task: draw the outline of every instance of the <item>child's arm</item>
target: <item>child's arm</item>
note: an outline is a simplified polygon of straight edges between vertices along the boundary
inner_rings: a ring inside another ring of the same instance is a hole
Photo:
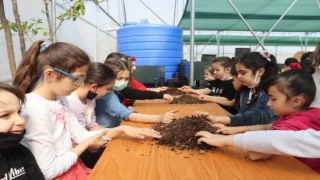
[[[231,126],[214,126],[219,128],[216,133],[228,134],[232,134],[243,133],[249,131],[255,131],[266,130],[271,128],[272,124],[267,124],[263,125],[259,125],[245,126],[229,127]]]
[[[198,98],[199,100],[213,102],[217,103],[221,105],[223,105],[229,107],[233,107],[235,106],[235,102],[234,98],[233,100],[230,100],[224,97],[215,96],[203,95],[199,95]]]
[[[252,151],[248,151],[246,154],[247,158],[249,158],[251,160],[264,160],[269,159],[272,155],[273,154],[268,154],[257,152]]]
[[[214,116],[210,114],[207,112],[199,111],[195,111],[193,114],[194,117],[201,118],[206,120],[213,124],[215,123],[226,124],[224,125],[229,124],[230,124],[230,117],[228,116]]]
[[[195,89],[190,89],[189,92],[194,93],[199,95],[204,94],[206,95],[211,93],[212,91],[208,88],[204,88],[206,89],[201,89],[193,90]]]
[[[128,136],[140,139],[144,139],[145,137],[146,136],[155,138],[159,138],[161,137],[160,133],[152,129],[146,128],[139,128],[130,126],[122,125],[123,126],[114,127],[116,128],[111,128],[104,137],[108,138],[112,138],[111,139],[123,133],[127,134]]]
[[[179,111],[177,110],[173,110],[168,112],[163,115],[151,115],[138,113],[134,113],[130,114],[128,120],[136,122],[149,123],[170,123],[174,118],[175,113]]]

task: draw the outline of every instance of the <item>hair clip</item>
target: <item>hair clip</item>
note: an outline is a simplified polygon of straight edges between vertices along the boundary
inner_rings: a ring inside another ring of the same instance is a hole
[[[53,44],[53,42],[49,40],[44,41],[42,44],[41,42],[40,49],[40,53],[41,53],[46,50],[49,46]]]
[[[288,68],[286,69],[290,70],[297,69],[302,69],[301,65],[298,63],[290,63]]]
[[[267,51],[262,51],[260,54],[266,59],[270,62],[271,62],[270,55]]]

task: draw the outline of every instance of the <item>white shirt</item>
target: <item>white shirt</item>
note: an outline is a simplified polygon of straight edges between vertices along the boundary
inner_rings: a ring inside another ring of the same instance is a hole
[[[243,134],[236,134],[233,140],[233,145],[236,147],[241,148],[252,151],[271,154],[285,155],[289,155],[298,157],[311,158],[320,158],[320,131],[316,131],[312,129],[308,129],[310,130],[296,131],[270,130],[266,131],[257,131],[247,132]]]
[[[98,123],[96,121],[95,110],[94,110],[96,105],[95,102],[95,100],[88,100],[87,98],[87,103],[86,105],[82,103],[77,94],[75,90],[72,94],[67,97],[67,99],[69,103],[71,111],[74,113],[77,118],[79,122],[84,128],[88,129],[94,126],[98,125]]]
[[[22,111],[22,115],[26,120],[26,134],[22,142],[25,146],[29,148],[35,157],[40,168],[46,179],[52,179],[62,174],[67,171],[76,163],[78,158],[76,154],[72,152],[72,141],[78,143],[82,142],[91,136],[99,132],[100,131],[93,131],[89,132],[81,126],[75,116],[70,110],[66,98],[58,96],[56,101],[49,101],[36,94],[31,93],[26,95],[26,104]]]

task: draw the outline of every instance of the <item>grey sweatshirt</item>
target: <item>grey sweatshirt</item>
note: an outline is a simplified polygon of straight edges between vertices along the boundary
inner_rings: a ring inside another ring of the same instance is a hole
[[[236,134],[233,140],[233,145],[236,147],[241,148],[252,151],[271,154],[285,155],[289,155],[298,157],[313,158],[320,158],[320,131],[316,131],[311,129],[307,130],[301,131],[285,131],[281,130],[281,131],[276,130],[262,131],[257,131],[247,132],[243,134]]]

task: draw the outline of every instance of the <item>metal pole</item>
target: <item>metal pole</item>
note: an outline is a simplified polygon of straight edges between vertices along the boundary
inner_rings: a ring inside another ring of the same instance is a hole
[[[126,8],[125,5],[125,0],[123,0],[123,3],[124,15],[125,22],[127,22]]]
[[[165,24],[166,24],[165,21],[162,20],[153,10],[149,7],[141,0],[139,1],[147,8],[160,20]]]
[[[250,31],[251,33],[263,49],[263,50],[267,50],[266,49],[262,43],[253,31],[249,25],[238,10],[231,0],[228,0],[230,4],[237,13],[247,27]]]
[[[212,40],[215,36],[216,35],[213,35],[203,48],[201,50],[198,54],[197,52],[196,59],[198,58],[198,57],[206,47]]]
[[[174,13],[173,21],[173,25],[175,25],[175,21],[176,13],[177,4],[177,0],[175,0]]]
[[[100,62],[100,6],[97,2],[97,29],[96,27],[97,32],[95,33],[97,33],[96,52],[97,53],[96,56],[96,61],[99,62]]]
[[[56,30],[56,0],[52,0],[51,7],[51,12],[52,16],[51,14],[52,20],[52,28],[53,28],[52,32],[55,32]],[[58,33],[55,33],[52,38],[52,41],[55,42],[56,42],[56,34]]]
[[[194,83],[194,39],[195,31],[194,33],[195,25],[194,27],[195,23],[194,25],[195,17],[195,0],[191,0],[191,9],[190,16],[191,20],[190,33],[190,75],[189,84],[192,86]]]
[[[107,12],[101,7],[99,5],[99,9],[103,12],[114,22],[119,26],[121,27],[121,24],[117,21]]]
[[[308,41],[308,33],[306,31],[305,44],[305,51],[307,51]]]
[[[268,32],[261,40],[263,43],[264,41],[270,34],[273,30],[280,22],[289,11],[294,5],[297,1],[298,0],[294,0],[293,2],[287,9],[283,14],[278,20],[272,27]],[[258,49],[259,45],[259,43],[254,49],[253,51],[256,51]]]
[[[221,56],[220,55],[220,31],[218,31],[217,34],[217,57]]]

